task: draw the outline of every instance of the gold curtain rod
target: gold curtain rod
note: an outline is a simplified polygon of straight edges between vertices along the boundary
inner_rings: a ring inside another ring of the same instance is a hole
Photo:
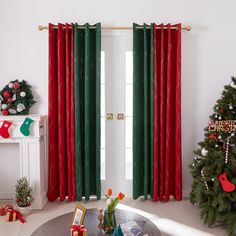
[[[121,26],[115,27],[111,27],[107,26],[109,27],[102,27],[102,30],[131,30],[134,28],[130,27]],[[181,30],[186,31],[191,31],[191,26],[189,25],[187,26],[181,27]],[[48,26],[38,26],[38,30],[42,31],[43,30],[48,30]],[[177,29],[179,28],[175,26],[171,26],[170,28],[173,29]],[[137,26],[136,28],[140,29],[144,28],[142,26]],[[83,26],[78,26],[78,28],[86,28]],[[166,26],[162,27],[165,29],[169,28],[168,27]],[[59,28],[56,26],[52,27],[55,28]],[[157,28],[161,28],[160,26],[155,27]],[[90,28],[94,28],[96,27],[92,27]],[[149,28],[151,27],[146,27]],[[63,27],[64,29],[64,26]]]

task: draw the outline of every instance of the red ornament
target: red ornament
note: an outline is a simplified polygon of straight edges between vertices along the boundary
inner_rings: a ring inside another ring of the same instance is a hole
[[[9,111],[5,109],[6,110],[2,110],[2,114],[5,115],[9,115]]]
[[[17,90],[20,86],[20,84],[18,82],[14,82],[13,85],[14,90]]]
[[[12,98],[8,98],[7,101],[8,103],[12,103]]]
[[[6,98],[8,98],[12,95],[7,91],[6,90],[3,94],[3,96]]]
[[[229,181],[226,175],[226,172],[225,171],[221,173],[218,177],[219,180],[224,191],[227,192],[233,192],[235,188],[235,185]]]

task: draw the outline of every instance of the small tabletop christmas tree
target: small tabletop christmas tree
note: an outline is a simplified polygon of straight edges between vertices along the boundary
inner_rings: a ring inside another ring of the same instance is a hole
[[[18,179],[16,184],[15,187],[15,197],[17,205],[17,206],[21,207],[25,207],[30,206],[33,199],[32,196],[32,188],[30,186],[26,177],[21,177],[23,178]]]
[[[231,83],[227,86],[225,86],[221,99],[219,99],[214,107],[214,112],[210,117],[209,125],[205,130],[205,140],[199,143],[199,148],[194,152],[196,156],[190,167],[193,178],[192,190],[190,197],[191,203],[199,206],[204,223],[210,226],[218,222],[224,223],[227,228],[228,235],[232,235],[236,230],[236,192],[235,188],[236,182],[236,115],[236,78],[232,77]]]

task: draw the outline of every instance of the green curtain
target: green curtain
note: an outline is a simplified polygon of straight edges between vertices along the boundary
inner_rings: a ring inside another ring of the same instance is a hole
[[[77,24],[75,24],[74,39],[74,76],[75,82],[74,86],[75,92],[75,140],[76,184],[76,190],[77,200],[81,200],[84,195],[87,201],[91,195],[96,195],[99,200],[101,197],[100,166],[100,71],[101,39],[101,24],[92,25],[86,24],[81,27]]]
[[[145,24],[141,26],[133,24],[133,90],[133,198],[136,199],[143,195],[146,200],[149,194],[152,196],[153,192],[153,120],[153,106],[154,108],[153,89],[154,74],[153,65],[154,61],[153,46],[153,25],[149,26]]]

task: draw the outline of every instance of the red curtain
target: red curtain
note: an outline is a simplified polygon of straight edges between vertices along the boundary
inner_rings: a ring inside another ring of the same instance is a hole
[[[48,99],[49,103],[48,113],[49,145],[48,156],[49,160],[48,183],[48,197],[49,201],[53,201],[59,198],[63,201],[68,195],[68,200],[76,200],[75,183],[75,172],[74,131],[74,64],[74,35],[73,25],[65,24],[67,25],[58,24],[57,28],[50,24],[49,25],[49,85],[48,83],[49,91]]]
[[[153,197],[154,201],[160,200],[163,201],[168,201],[172,194],[176,200],[181,200],[182,196],[181,142],[181,25],[162,25],[154,25],[154,186]],[[173,29],[174,26],[177,29]]]

